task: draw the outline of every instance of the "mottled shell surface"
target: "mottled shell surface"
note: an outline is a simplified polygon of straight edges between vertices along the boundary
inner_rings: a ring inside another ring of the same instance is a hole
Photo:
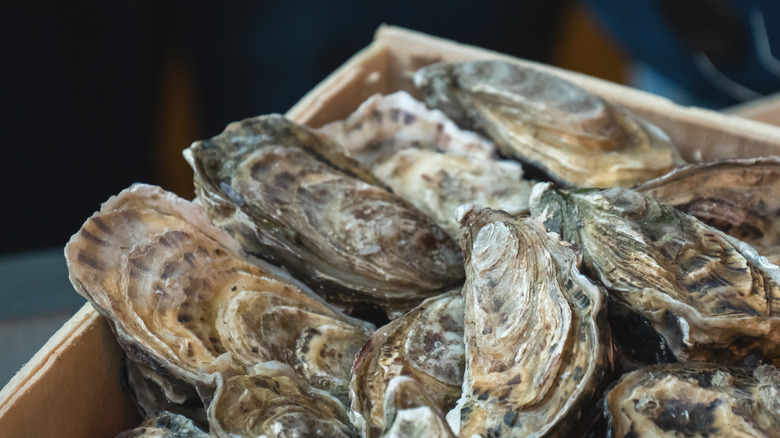
[[[451,409],[460,395],[464,368],[463,323],[463,301],[459,290],[428,299],[411,311],[377,330],[360,351],[355,359],[350,386],[350,418],[364,437],[377,437],[388,425],[384,423],[387,413],[382,402],[391,380],[402,375],[411,377],[426,390],[434,406],[444,412]]]
[[[463,289],[465,328],[464,333],[466,364],[462,395],[457,407],[448,416],[449,423],[460,436],[499,436],[516,437],[558,436],[562,437],[583,436],[589,432],[598,418],[593,409],[608,375],[612,373],[613,351],[605,318],[604,292],[578,271],[579,258],[570,245],[561,242],[555,234],[547,233],[542,224],[528,218],[518,218],[499,211],[475,207],[464,207],[460,214],[463,231],[461,243],[466,259],[467,279]]]
[[[437,402],[430,397],[430,393],[426,392],[422,383],[409,376],[395,376],[389,381],[384,398],[384,409],[385,417],[382,438],[455,438],[455,436],[447,423],[444,413],[440,408]]]
[[[210,364],[222,353],[231,352],[238,366],[249,366],[269,360],[278,360],[292,366],[312,385],[346,398],[350,367],[354,355],[372,332],[373,326],[344,315],[279,268],[243,255],[237,243],[224,232],[212,225],[200,207],[154,186],[135,185],[106,202],[71,239],[65,250],[72,283],[110,322],[119,342],[129,357],[164,378],[194,386],[200,367]]]
[[[125,431],[116,436],[116,438],[208,438],[209,434],[198,428],[191,420],[184,416],[168,412],[154,412],[149,414],[139,426],[131,430]]]
[[[684,163],[677,149],[661,130],[618,106],[593,95],[569,82],[551,74],[505,61],[471,61],[459,63],[442,63],[422,68],[415,75],[415,85],[424,92],[427,104],[443,111],[460,125],[482,131],[494,141],[503,154],[533,164],[546,172],[550,178],[563,185],[581,187],[629,187],[664,174]]]
[[[750,244],[776,264],[780,261],[780,158],[775,156],[745,159],[728,159],[714,162],[693,164],[676,169],[670,173],[637,186],[635,190],[675,207],[730,235]]]
[[[585,262],[592,274],[606,287],[615,306],[642,316],[662,338],[662,346],[671,352],[674,360],[711,360],[735,365],[777,362],[780,357],[780,298],[777,267],[768,263],[749,246],[670,206],[629,189],[583,190],[566,193],[546,183],[535,186],[531,209],[532,214],[550,229],[583,249]],[[631,340],[632,327],[615,331],[627,336],[628,342],[641,344],[646,341],[641,335]]]
[[[327,149],[328,144],[315,144],[318,138],[306,127],[292,123],[281,116],[270,115],[245,120],[229,125],[223,133],[209,140],[197,142],[185,151],[185,157],[195,170],[197,201],[205,206],[214,223],[227,230],[251,253],[279,263],[332,302],[339,303],[347,310],[360,303],[373,303],[381,306],[392,319],[418,304],[424,299],[460,282],[463,277],[462,255],[456,243],[439,227],[410,203],[382,188],[333,167],[318,150]],[[341,162],[352,162],[348,157]]]
[[[524,179],[521,165],[517,161],[499,159],[494,145],[473,132],[461,130],[440,111],[427,109],[423,103],[415,100],[407,93],[402,91],[386,96],[374,95],[344,121],[336,121],[324,126],[319,130],[344,148],[346,152],[371,169],[375,176],[400,196],[408,200],[431,218],[454,238],[459,238],[459,227],[455,213],[460,204],[472,203],[499,209],[515,214],[527,211],[528,201],[533,183]]]
[[[332,122],[316,130],[347,151],[365,166],[370,167],[399,151],[410,148],[418,148],[443,152],[480,159],[493,159],[497,157],[497,150],[493,142],[474,132],[461,129],[441,111],[428,109],[425,104],[415,99],[406,92],[400,91],[387,95],[376,94],[372,96],[344,120]]]
[[[606,406],[611,419],[612,436],[617,437],[728,437],[780,437],[780,371],[772,366],[762,366],[755,368],[728,368],[711,364],[688,364],[657,365],[625,374],[606,396]]]
[[[252,367],[247,374],[236,375],[218,372],[203,376],[204,381],[214,380],[207,385],[216,387],[215,392],[202,395],[208,406],[207,410],[211,436],[216,438],[267,437],[301,438],[314,437],[358,437],[348,420],[346,408],[343,403],[326,392],[312,387],[306,382],[288,365],[278,362],[265,362]]]

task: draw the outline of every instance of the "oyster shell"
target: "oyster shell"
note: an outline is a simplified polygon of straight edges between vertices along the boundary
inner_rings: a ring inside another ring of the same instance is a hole
[[[401,375],[411,376],[426,390],[433,406],[445,412],[452,408],[460,395],[464,369],[463,320],[463,301],[459,290],[430,298],[408,313],[376,331],[355,358],[350,386],[350,418],[363,437],[377,437],[387,425],[384,421],[388,414],[381,402],[389,387],[390,381]]]
[[[460,204],[472,203],[500,209],[512,213],[526,212],[533,182],[523,180],[523,169],[517,161],[498,159],[495,145],[472,132],[461,130],[440,111],[427,109],[423,103],[415,100],[406,92],[401,91],[387,96],[374,95],[344,121],[331,122],[318,130],[343,147],[346,152],[371,169],[375,176],[400,196],[408,200],[431,218],[454,238],[459,238],[459,227],[455,213]]]
[[[603,190],[580,190],[568,193],[556,189],[548,183],[536,185],[531,201],[532,214],[564,239],[582,247],[587,268],[609,291],[612,304],[620,311],[639,314],[662,339],[664,345],[677,360],[716,361],[733,365],[754,365],[758,362],[780,363],[780,296],[778,268],[768,263],[749,246],[708,226],[697,219],[633,190],[615,188]],[[629,343],[642,345],[645,341],[629,327],[613,330],[622,334]],[[639,357],[639,361],[654,362],[654,357]]]
[[[439,407],[437,402],[431,399],[428,393],[423,390],[420,382],[410,376],[396,376],[389,381],[384,399],[385,426],[381,438],[420,438],[427,437],[456,438],[447,423],[444,414]]]
[[[139,426],[131,430],[125,431],[116,436],[116,438],[208,438],[209,434],[200,429],[189,419],[182,415],[161,411],[157,411],[149,414]]]
[[[661,130],[618,106],[593,95],[569,82],[551,74],[505,61],[471,61],[458,63],[442,63],[422,68],[414,76],[415,85],[422,90],[429,105],[443,111],[460,125],[483,131],[494,141],[503,154],[538,166],[561,185],[586,187],[629,187],[661,175],[684,163],[676,148]]]
[[[229,371],[214,373],[202,376],[205,385],[199,385],[198,389],[216,387],[213,393],[207,389],[201,395],[206,403],[211,436],[228,438],[249,437],[356,437],[357,435],[349,422],[346,409],[343,403],[326,392],[312,387],[306,382],[288,365],[272,361],[258,364],[250,369],[248,374],[233,374]]]
[[[71,281],[78,292],[89,300],[109,321],[120,344],[130,358],[161,376],[163,389],[165,379],[177,383],[169,388],[194,387],[200,367],[212,363],[221,353],[230,352],[239,366],[249,366],[269,360],[278,360],[292,366],[312,385],[346,398],[351,360],[373,330],[371,325],[345,316],[279,268],[243,255],[237,243],[224,232],[212,225],[200,207],[154,186],[137,184],[108,200],[71,239],[65,250]],[[165,392],[169,397],[178,391]]]
[[[604,312],[604,292],[578,271],[579,258],[573,249],[533,219],[514,217],[503,212],[475,207],[465,207],[460,211],[463,230],[461,242],[467,262],[466,267],[467,279],[463,289],[465,321],[464,333],[466,364],[462,395],[457,407],[448,416],[449,424],[459,436],[581,436],[590,432],[599,416],[592,412],[601,388],[612,371],[613,351]]]
[[[714,162],[693,164],[676,169],[670,173],[635,187],[637,191],[677,208],[730,235],[750,244],[776,264],[780,261],[780,164],[780,157],[773,156],[747,159],[727,159]]]
[[[230,124],[223,133],[209,140],[196,142],[183,153],[195,171],[198,202],[204,205],[215,223],[230,232],[249,252],[278,262],[330,300],[350,310],[355,304],[372,303],[380,305],[390,317],[397,317],[423,300],[461,281],[463,277],[462,256],[455,242],[428,218],[410,204],[386,190],[351,176],[320,160],[321,154],[312,153],[331,146],[323,140],[316,144],[317,138],[309,129],[277,115],[268,115]]]
[[[606,404],[612,425],[612,437],[677,437],[681,436],[712,437],[780,437],[780,370],[770,366],[763,366],[753,369],[731,369],[711,364],[669,364],[650,367],[632,372],[622,377],[606,396]]]
[[[195,389],[180,382],[165,378],[155,373],[151,369],[126,357],[124,361],[124,368],[127,388],[133,401],[144,418],[151,416],[156,412],[166,412],[186,417],[194,422],[194,424],[202,429],[207,429],[207,420],[204,406]]]
[[[493,142],[473,132],[461,129],[441,111],[428,109],[425,104],[415,99],[404,90],[387,95],[375,94],[361,104],[359,108],[344,120],[329,123],[316,130],[342,148],[363,165],[369,168],[402,150],[410,148],[417,148],[442,152],[480,159],[497,159],[497,150]]]

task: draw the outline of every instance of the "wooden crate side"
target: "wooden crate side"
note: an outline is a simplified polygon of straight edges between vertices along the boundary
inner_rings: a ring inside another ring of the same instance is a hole
[[[374,43],[356,54],[308,93],[287,112],[286,116],[294,121],[314,127],[319,127],[328,122],[345,118],[364,101],[373,94],[380,93],[384,94],[394,91],[391,87],[391,82],[388,76],[389,71],[388,62],[389,55],[387,50],[384,46]]]
[[[0,436],[18,438],[49,437],[72,438],[95,437],[114,437],[119,431],[136,426],[141,419],[121,381],[121,362],[124,355],[106,321],[87,303],[79,312],[64,325],[0,392]]]

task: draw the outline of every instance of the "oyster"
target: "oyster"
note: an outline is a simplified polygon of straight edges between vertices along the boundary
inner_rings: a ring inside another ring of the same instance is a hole
[[[410,376],[396,376],[389,381],[384,399],[385,429],[382,434],[381,438],[420,438],[427,437],[456,438],[447,423],[444,414],[439,408],[438,404],[424,391],[420,382]]]
[[[514,217],[503,212],[474,207],[460,209],[463,232],[461,242],[466,258],[467,279],[463,289],[465,321],[464,333],[466,364],[462,395],[457,406],[448,416],[449,423],[459,436],[581,436],[590,432],[598,418],[594,411],[595,402],[612,371],[613,350],[605,317],[604,292],[578,271],[579,258],[573,249],[533,219]]]
[[[780,290],[778,286],[779,270],[757,254],[753,248],[710,227],[695,218],[633,190],[616,188],[603,190],[582,190],[566,193],[547,183],[536,185],[531,201],[532,214],[564,239],[582,248],[587,269],[609,290],[611,304],[620,312],[637,314],[651,326],[671,353],[671,360],[719,361],[730,365],[754,365],[759,362],[780,364]],[[630,327],[622,327],[613,331],[621,334],[629,345],[647,342]],[[659,358],[650,356],[635,358],[642,362],[653,362]]]
[[[177,381],[173,381],[157,374],[147,367],[126,357],[124,361],[124,368],[128,392],[143,417],[149,417],[155,412],[162,411],[177,415],[183,416],[193,421],[195,425],[201,428],[207,428],[207,422],[205,409],[201,400],[194,388]]]
[[[459,63],[442,63],[422,68],[414,75],[415,85],[422,90],[429,105],[443,111],[458,124],[485,132],[505,155],[538,166],[560,185],[592,187],[632,186],[661,175],[684,163],[676,148],[661,130],[618,106],[593,95],[569,82],[551,74],[505,61],[471,61]]]
[[[428,299],[413,310],[376,331],[355,358],[350,386],[350,418],[364,437],[377,437],[387,425],[383,423],[388,414],[381,401],[389,386],[389,382],[397,376],[404,375],[413,377],[418,384],[425,388],[432,403],[438,410],[447,411],[452,408],[460,395],[464,369],[463,322],[463,301],[459,290]]]
[[[215,223],[229,231],[249,252],[280,263],[331,301],[348,309],[367,303],[379,304],[390,317],[397,317],[423,300],[461,281],[463,277],[462,256],[455,242],[412,205],[386,190],[351,176],[320,160],[322,154],[310,152],[329,148],[329,143],[310,145],[318,140],[311,131],[278,115],[268,115],[230,124],[223,133],[209,140],[196,142],[183,153],[196,174],[196,193]]]
[[[417,148],[442,152],[480,159],[497,159],[497,151],[493,142],[473,132],[461,129],[441,111],[428,109],[425,104],[415,99],[405,91],[399,91],[388,95],[375,94],[360,105],[358,109],[344,120],[332,122],[323,126],[315,131],[330,139],[366,167],[370,167],[404,149]]]
[[[210,364],[222,353],[231,352],[238,365],[243,367],[270,360],[278,360],[290,365],[314,386],[346,398],[351,360],[373,330],[371,325],[345,316],[279,268],[243,255],[237,243],[224,232],[212,225],[200,207],[154,186],[137,184],[108,200],[71,239],[65,250],[71,281],[78,292],[89,300],[109,321],[120,344],[129,357],[160,376],[161,388],[195,387],[200,367]],[[180,391],[166,391],[169,397]]]
[[[670,173],[637,186],[635,190],[675,207],[730,235],[750,244],[776,264],[780,261],[780,184],[780,157],[773,156],[747,159],[727,159],[709,163],[692,164],[676,169]]]
[[[199,385],[199,391],[206,402],[211,436],[231,438],[246,437],[357,437],[349,421],[345,407],[340,401],[324,391],[311,387],[288,365],[274,361],[261,363],[251,368],[248,374],[232,374],[229,370],[201,376],[205,385]],[[202,390],[214,386],[214,391]]]
[[[612,436],[617,437],[739,437],[780,437],[780,370],[770,366],[763,366],[753,369],[740,368],[732,369],[710,364],[668,364],[650,367],[632,372],[622,377],[606,396],[606,404],[612,425]]]
[[[116,438],[208,438],[209,434],[200,429],[189,419],[182,415],[161,411],[151,413],[139,426],[131,430],[125,431],[119,434]]]
[[[498,159],[496,149],[492,143],[471,132],[459,129],[439,111],[426,109],[424,104],[413,99],[408,93],[402,91],[387,96],[375,95],[361,105],[359,109],[344,121],[331,122],[318,130],[343,147],[346,152],[371,169],[375,176],[400,196],[408,200],[431,218],[454,238],[459,238],[459,227],[455,213],[458,207],[466,203],[473,203],[516,213],[527,211],[532,182],[523,180],[523,169],[517,161]]]

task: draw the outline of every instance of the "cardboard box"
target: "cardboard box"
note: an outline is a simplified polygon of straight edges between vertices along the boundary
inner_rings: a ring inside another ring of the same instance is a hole
[[[309,93],[286,114],[293,120],[318,127],[330,121],[344,118],[371,94],[392,92],[401,89],[411,91],[411,72],[424,65],[439,61],[499,58],[537,67],[562,76],[597,94],[621,104],[664,129],[679,146],[687,160],[770,155],[780,155],[780,128],[730,115],[694,108],[679,107],[666,99],[588,76],[513,58],[497,53],[436,38],[394,27],[382,26],[376,34],[374,42],[356,55]],[[59,437],[63,438],[112,437],[122,430],[135,426],[141,420],[121,383],[121,352],[106,321],[87,304],[49,340],[0,393],[0,437]]]

